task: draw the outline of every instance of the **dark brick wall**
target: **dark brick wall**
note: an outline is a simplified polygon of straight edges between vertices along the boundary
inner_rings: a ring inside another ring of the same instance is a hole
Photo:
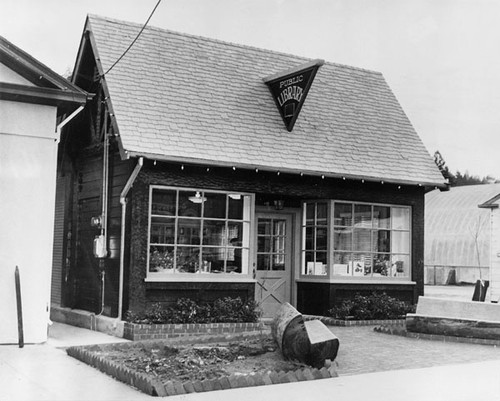
[[[325,315],[326,312],[335,305],[339,305],[344,300],[354,298],[355,294],[365,295],[369,295],[373,292],[384,292],[388,295],[397,299],[410,303],[414,303],[415,284],[374,284],[324,283],[317,283],[299,282],[297,285],[297,308],[302,314],[317,315]]]
[[[200,300],[207,301],[223,296],[253,297],[254,284],[244,283],[145,283],[146,271],[149,185],[162,185],[247,192],[255,193],[257,206],[278,198],[285,200],[285,207],[299,207],[302,200],[328,198],[340,200],[407,205],[412,206],[412,277],[416,285],[399,285],[391,284],[384,287],[389,295],[413,302],[423,293],[424,188],[416,186],[404,186],[348,180],[272,173],[259,171],[207,167],[173,164],[146,161],[131,191],[129,204],[130,218],[127,223],[130,230],[127,242],[130,253],[130,260],[128,264],[125,305],[132,310],[142,310],[153,302],[172,303],[177,297],[186,296]],[[372,291],[382,287],[371,284],[357,286],[299,283],[297,289],[299,310],[304,313],[312,313],[325,305],[332,306],[335,301],[352,295],[361,290]]]

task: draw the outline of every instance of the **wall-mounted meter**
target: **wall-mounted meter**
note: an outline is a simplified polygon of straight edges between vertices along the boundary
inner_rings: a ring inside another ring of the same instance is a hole
[[[102,228],[103,224],[103,216],[99,215],[100,216],[91,217],[90,226],[96,228]]]
[[[93,253],[96,258],[105,258],[109,255],[108,254],[106,247],[105,235],[99,235],[94,238],[93,245]]]

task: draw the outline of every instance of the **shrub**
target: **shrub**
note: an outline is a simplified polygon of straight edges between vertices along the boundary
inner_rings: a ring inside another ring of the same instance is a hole
[[[255,301],[251,300],[244,301],[239,297],[235,298],[228,297],[216,300],[213,304],[200,304],[189,298],[179,298],[174,306],[165,307],[158,303],[152,304],[148,309],[143,312],[136,312],[128,311],[126,315],[125,320],[129,322],[143,324],[168,324],[203,323],[230,323],[257,322],[260,316],[260,312]]]
[[[375,292],[368,296],[364,296],[357,293],[353,299],[345,300],[339,305],[334,307],[327,312],[328,316],[340,319],[352,318],[354,320],[372,320],[395,319],[415,311],[415,306],[404,302],[389,296],[385,293],[377,293]]]

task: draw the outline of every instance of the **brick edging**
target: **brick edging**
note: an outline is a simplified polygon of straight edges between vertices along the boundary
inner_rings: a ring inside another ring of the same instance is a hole
[[[140,391],[153,396],[165,396],[178,395],[196,392],[203,392],[238,388],[296,382],[339,377],[333,364],[328,368],[324,367],[320,369],[314,368],[305,368],[287,372],[279,371],[254,372],[250,374],[242,375],[233,374],[216,379],[189,381],[185,382],[175,381],[162,382],[154,379],[144,373],[138,372],[114,361],[106,359],[105,356],[95,354],[96,351],[102,352],[109,348],[154,347],[160,345],[159,341],[120,343],[71,347],[66,350],[67,354],[133,387],[137,387]],[[254,337],[249,335],[232,337],[224,336],[202,338],[204,342],[235,340],[235,338]],[[183,339],[166,342],[177,345],[192,342],[193,339]],[[166,341],[160,343],[165,346]]]
[[[303,315],[304,320],[319,320],[328,326],[343,326],[347,327],[352,326],[367,326],[384,324],[401,325],[405,323],[405,318],[395,319],[373,320],[346,320],[338,319],[330,317],[310,315]]]
[[[400,327],[388,326],[378,326],[374,328],[374,331],[385,334],[394,335],[411,338],[444,342],[464,343],[471,344],[487,345],[500,346],[500,340],[487,339],[477,338],[463,337],[432,334],[424,333],[408,332],[404,326],[405,325],[397,325]]]
[[[234,334],[238,333],[262,331],[266,328],[262,322],[250,323],[209,323],[203,324],[199,323],[179,324],[145,324],[126,322],[124,324],[124,338],[134,341],[152,340],[159,339],[169,339],[190,336],[221,334]]]

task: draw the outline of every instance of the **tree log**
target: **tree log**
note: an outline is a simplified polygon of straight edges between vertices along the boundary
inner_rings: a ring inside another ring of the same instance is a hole
[[[461,319],[425,316],[414,314],[408,314],[406,318],[406,329],[410,332],[461,337],[500,340],[500,322],[484,321],[468,319]]]
[[[280,308],[272,324],[272,333],[282,352],[284,358],[298,361],[319,368],[324,366],[327,359],[333,361],[338,353],[339,341],[337,337],[320,321],[316,320],[304,322],[302,315],[290,304],[284,303]]]

